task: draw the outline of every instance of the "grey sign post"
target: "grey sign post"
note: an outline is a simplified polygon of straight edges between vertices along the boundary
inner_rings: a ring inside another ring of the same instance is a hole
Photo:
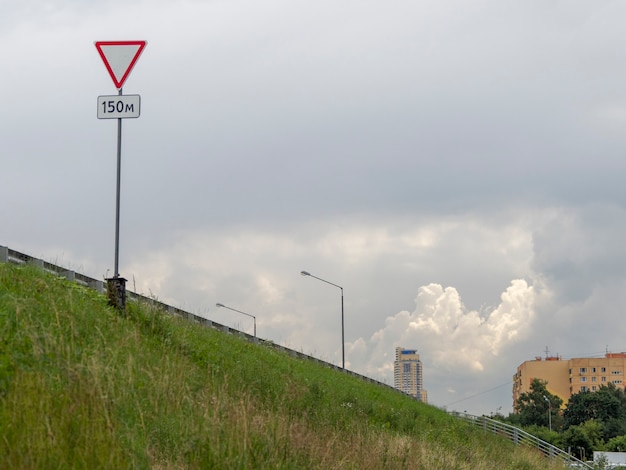
[[[122,311],[125,311],[126,299],[125,279],[119,275],[119,251],[120,217],[121,157],[122,119],[127,118],[137,118],[140,114],[140,95],[123,95],[122,90],[123,85],[146,45],[147,41],[97,41],[95,45],[118,91],[118,95],[108,96],[98,96],[97,118],[102,119],[118,119],[117,134],[117,166],[115,244],[114,277],[107,279],[107,291],[110,304]]]

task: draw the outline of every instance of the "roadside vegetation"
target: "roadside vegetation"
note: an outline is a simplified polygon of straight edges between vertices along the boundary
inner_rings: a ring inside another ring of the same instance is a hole
[[[572,395],[564,407],[562,399],[548,391],[546,381],[535,378],[531,383],[530,391],[521,394],[514,413],[506,417],[498,415],[494,418],[522,428],[541,439],[575,455],[582,460],[592,460],[594,451],[626,452],[626,394],[623,388],[610,383],[600,386],[596,392],[585,391]]]
[[[373,385],[313,362],[295,358],[266,345],[260,345],[165,314],[146,304],[130,303],[124,316],[108,306],[104,295],[31,267],[0,264],[0,468],[41,469],[55,468],[252,469],[465,469],[472,470],[515,469],[561,469],[537,453],[471,427],[436,408],[420,403],[389,388]]]

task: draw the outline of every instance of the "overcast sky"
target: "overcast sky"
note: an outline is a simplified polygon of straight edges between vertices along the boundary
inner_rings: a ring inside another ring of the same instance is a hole
[[[108,40],[145,40],[149,41],[122,92],[142,95],[141,117],[123,121],[120,274],[129,280],[128,288],[251,333],[252,319],[214,306],[218,302],[256,316],[259,336],[340,365],[341,361],[341,290],[299,273],[303,269],[344,288],[346,367],[392,385],[394,352],[397,346],[417,349],[424,364],[424,382],[431,404],[476,414],[512,411],[512,376],[521,362],[550,353],[568,358],[626,351],[626,55],[626,0],[393,0],[206,0],[156,1],[0,0],[0,58],[3,95],[0,116],[0,244],[99,278],[111,277],[114,263],[115,193],[117,121],[96,119],[97,96],[118,93],[93,43]]]

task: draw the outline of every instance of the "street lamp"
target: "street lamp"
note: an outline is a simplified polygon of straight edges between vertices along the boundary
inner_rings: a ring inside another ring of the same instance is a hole
[[[220,303],[216,303],[216,306],[220,308],[224,308],[243,314],[253,318],[254,324],[254,336],[256,339],[256,318],[255,316],[239,310],[226,306]]]
[[[301,275],[306,276],[312,277],[326,283],[336,287],[341,290],[341,320],[342,342],[342,369],[345,369],[345,346],[344,323],[344,302],[343,287],[313,275],[306,271],[301,271]]]
[[[549,426],[549,430],[552,431],[551,418],[551,402],[548,397],[544,395],[544,397],[543,395],[544,400],[548,402],[548,408]]]

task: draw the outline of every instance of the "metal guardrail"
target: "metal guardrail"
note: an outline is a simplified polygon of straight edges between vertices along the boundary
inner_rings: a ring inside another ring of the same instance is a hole
[[[563,462],[567,469],[573,468],[580,469],[593,469],[594,467],[587,462],[582,461],[567,452],[520,429],[511,425],[483,416],[480,417],[458,412],[449,412],[449,414],[470,424],[480,428],[485,432],[489,432],[508,439],[517,445],[525,445],[536,449],[543,453],[546,458],[553,459],[557,459]]]

